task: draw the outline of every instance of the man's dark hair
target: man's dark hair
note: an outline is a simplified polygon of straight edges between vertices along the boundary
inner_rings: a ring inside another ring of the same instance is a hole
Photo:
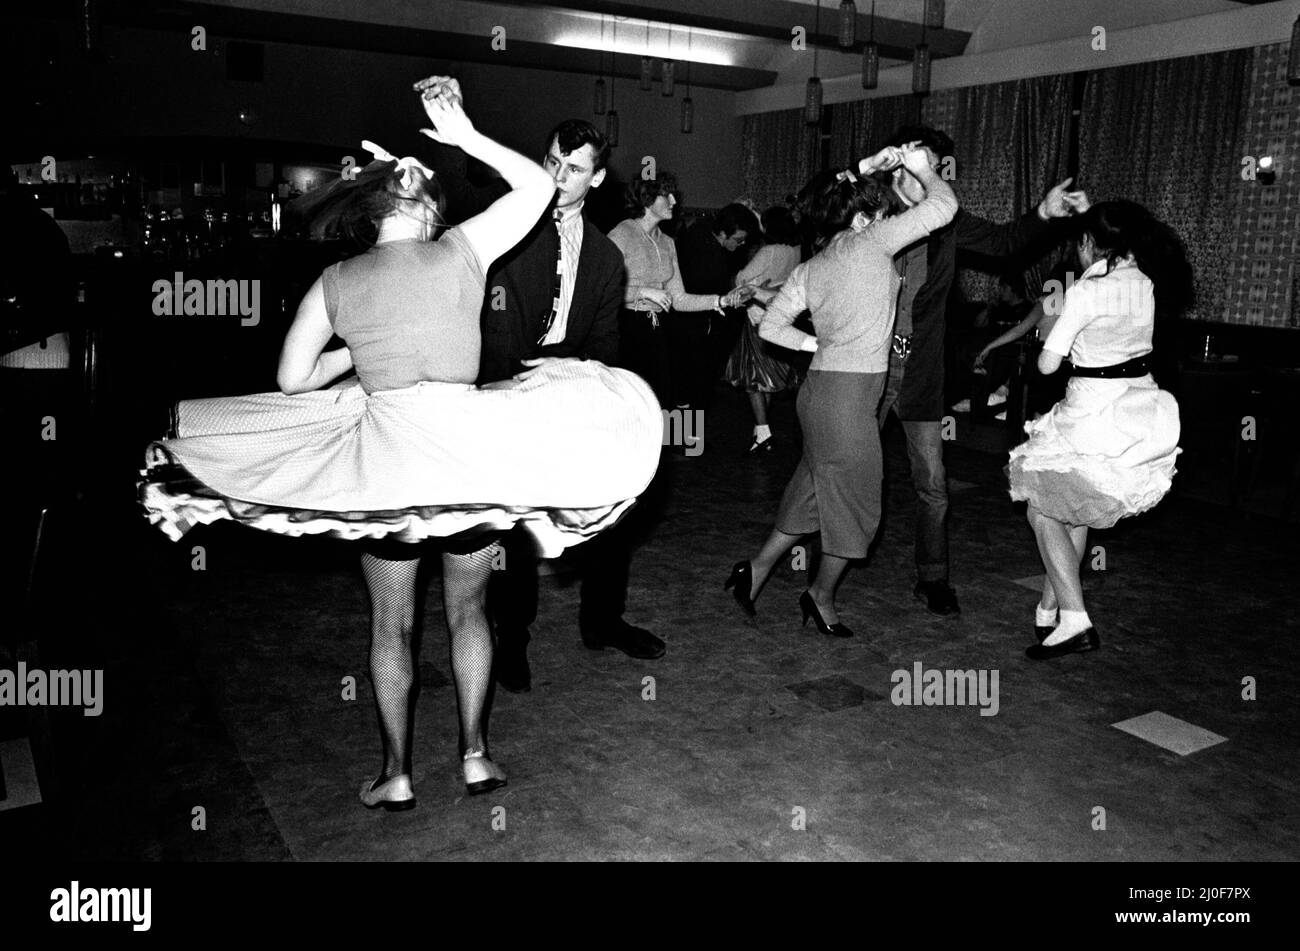
[[[869,177],[878,183],[884,191],[886,203],[886,215],[891,216],[905,212],[908,207],[892,186],[892,172],[874,172]]]
[[[918,142],[924,147],[930,148],[940,159],[955,156],[955,146],[952,139],[944,132],[925,125],[905,125],[898,128],[882,145],[887,146],[900,146],[913,142]]]
[[[610,156],[611,148],[605,136],[590,122],[578,119],[569,119],[561,123],[552,130],[546,140],[545,147],[548,152],[553,142],[557,142],[561,155],[566,155],[589,144],[595,153],[594,172],[605,168]]]
[[[745,230],[750,237],[756,236],[760,229],[758,218],[747,206],[737,203],[731,203],[720,210],[713,218],[712,231],[716,234],[721,234],[725,238],[730,238],[739,230]]]
[[[762,220],[765,243],[772,244],[798,245],[800,241],[797,225],[793,214],[789,208],[778,205],[769,208],[762,213]]]

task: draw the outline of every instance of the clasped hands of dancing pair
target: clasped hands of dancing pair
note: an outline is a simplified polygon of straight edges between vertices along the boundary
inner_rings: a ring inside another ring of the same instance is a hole
[[[457,80],[434,76],[414,84],[430,125],[422,134],[497,169],[511,189],[481,213],[448,228],[438,176],[415,158],[398,158],[367,142],[376,158],[357,174],[307,196],[306,207],[319,230],[355,237],[368,250],[328,268],[307,292],[286,337],[277,377],[281,392],[181,402],[173,436],[150,445],[140,493],[149,520],[175,540],[197,525],[226,520],[289,536],[322,535],[356,541],[371,601],[370,667],[383,751],[383,768],[359,792],[364,806],[394,811],[412,808],[413,634],[420,543],[437,539],[459,717],[462,773],[468,795],[505,786],[506,774],[489,756],[483,722],[492,671],[493,637],[487,614],[487,584],[502,533],[523,525],[546,558],[614,527],[650,483],[661,459],[661,402],[641,376],[594,360],[547,358],[522,361],[529,369],[500,384],[479,387],[480,315],[488,267],[525,237],[555,199],[556,178],[536,163],[481,134],[467,116]],[[780,287],[745,290],[766,301],[761,334],[780,345],[814,352],[812,368],[798,398],[805,453],[782,501],[777,525],[760,555],[737,566],[727,584],[748,614],[776,559],[805,534],[821,531],[824,554],[814,582],[800,600],[801,610],[828,634],[849,634],[834,611],[834,590],[849,560],[863,557],[879,516],[879,434],[869,425],[880,397],[898,281],[894,255],[952,221],[958,203],[923,148],[886,149],[821,188],[808,209],[822,248]],[[895,216],[869,172],[913,176],[925,197]],[[1022,470],[1028,497],[1051,493],[1060,458],[1037,467],[1032,452],[1013,465],[1013,495]],[[1050,570],[1040,613],[1059,604],[1062,618],[1082,601],[1063,573]],[[1059,509],[1031,501],[1031,520],[1060,518]],[[816,337],[791,326],[805,308],[811,313]],[[1045,643],[1056,652],[1070,642],[1057,624]],[[1073,553],[1076,534],[1069,520],[1057,523]],[[355,385],[325,387],[354,369]]]

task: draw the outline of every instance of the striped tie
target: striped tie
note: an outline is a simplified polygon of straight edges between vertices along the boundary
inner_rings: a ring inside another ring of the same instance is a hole
[[[557,251],[555,272],[553,286],[553,297],[552,308],[537,341],[539,347],[543,345],[558,316],[561,300],[562,280],[564,268],[563,252],[564,242],[562,223],[562,216],[560,210],[556,209],[553,214],[553,218],[557,231]]]

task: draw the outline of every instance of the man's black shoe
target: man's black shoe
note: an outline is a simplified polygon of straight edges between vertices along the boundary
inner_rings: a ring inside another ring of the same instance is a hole
[[[928,610],[933,614],[940,616],[952,616],[961,613],[954,591],[946,581],[918,581],[914,591],[914,596],[918,599],[926,602]]]
[[[526,647],[529,638],[526,632],[523,637],[506,637],[499,634],[494,656],[493,670],[495,679],[499,686],[512,693],[528,692],[531,688],[531,672],[526,653]]]
[[[631,625],[621,619],[596,629],[582,629],[582,639],[584,646],[592,650],[617,649],[637,659],[657,659],[665,654],[666,646],[664,642],[648,631]]]

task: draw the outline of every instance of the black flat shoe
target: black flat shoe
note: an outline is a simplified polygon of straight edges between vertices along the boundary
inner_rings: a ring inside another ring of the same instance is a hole
[[[665,654],[666,646],[664,642],[647,630],[633,626],[620,619],[616,623],[599,629],[581,628],[581,635],[584,646],[591,650],[599,651],[609,648],[619,650],[636,659],[657,659]]]
[[[808,619],[813,618],[816,627],[822,634],[844,638],[853,636],[853,631],[841,623],[830,625],[825,622],[809,592],[806,591],[800,595],[799,602],[803,619],[803,626],[806,626]]]
[[[930,613],[940,616],[951,616],[960,614],[960,609],[954,591],[946,581],[918,581],[914,589],[914,597],[925,602]]]
[[[766,440],[757,440],[756,438],[747,451],[748,454],[755,454],[767,452],[772,452],[774,441],[774,437],[769,436]]]
[[[1027,648],[1025,653],[1030,659],[1039,660],[1051,659],[1073,653],[1083,653],[1097,650],[1100,646],[1099,637],[1095,629],[1091,627],[1056,645],[1046,646],[1040,643]]]
[[[748,616],[755,617],[757,613],[751,596],[753,576],[752,571],[752,564],[747,560],[736,563],[724,585],[724,590],[730,589],[736,602]]]
[[[1052,633],[1055,628],[1052,626],[1046,626],[1036,625],[1034,629],[1036,638],[1040,644]]]

